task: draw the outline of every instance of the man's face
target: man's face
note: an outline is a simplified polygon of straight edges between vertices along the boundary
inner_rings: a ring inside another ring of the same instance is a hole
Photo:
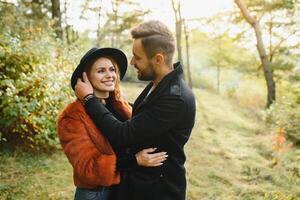
[[[153,68],[153,63],[152,65],[151,59],[148,59],[146,54],[142,46],[142,44],[141,39],[135,39],[133,43],[132,52],[133,52],[133,56],[130,62],[130,64],[134,66],[137,70],[137,76],[139,80],[150,81],[154,79],[155,77],[155,72]]]

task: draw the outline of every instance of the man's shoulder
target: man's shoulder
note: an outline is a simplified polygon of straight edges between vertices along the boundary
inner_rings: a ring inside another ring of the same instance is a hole
[[[167,90],[166,92],[170,95],[172,95],[184,98],[194,98],[194,96],[193,92],[189,86],[181,79],[176,79],[178,80],[174,80],[168,85]]]
[[[182,94],[181,84],[178,82],[173,82],[175,83],[171,83],[169,87],[169,93],[170,95],[181,96]]]

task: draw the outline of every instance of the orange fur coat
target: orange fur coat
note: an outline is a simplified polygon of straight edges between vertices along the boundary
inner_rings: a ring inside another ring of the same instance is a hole
[[[77,187],[86,188],[95,188],[99,186],[109,186],[113,184],[117,184],[120,182],[120,178],[119,174],[116,170],[116,156],[111,146],[107,140],[96,127],[90,118],[86,113],[83,106],[79,100],[77,100],[68,105],[58,116],[57,131],[60,142],[67,157],[73,168],[73,175],[74,183]],[[125,100],[116,100],[113,98],[112,104],[115,110],[121,114],[125,119],[129,119],[131,116],[131,107]]]

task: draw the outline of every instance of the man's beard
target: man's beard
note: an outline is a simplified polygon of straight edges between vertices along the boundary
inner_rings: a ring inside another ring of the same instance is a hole
[[[142,81],[150,81],[154,80],[155,76],[154,69],[153,71],[153,66],[150,62],[147,67],[148,68],[145,68],[143,72],[140,72],[139,76],[138,74],[138,79]]]

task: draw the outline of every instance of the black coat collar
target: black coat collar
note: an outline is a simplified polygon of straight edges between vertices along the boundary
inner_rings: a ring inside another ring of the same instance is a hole
[[[152,87],[154,83],[150,82],[138,97],[135,102],[133,107],[133,111],[134,113],[144,105],[147,103],[149,103],[158,97],[161,93],[169,84],[174,78],[177,78],[181,76],[183,72],[183,70],[181,64],[178,62],[173,65],[174,69],[173,71],[172,71],[163,78],[159,83],[155,89],[151,92],[147,98],[145,98]]]

